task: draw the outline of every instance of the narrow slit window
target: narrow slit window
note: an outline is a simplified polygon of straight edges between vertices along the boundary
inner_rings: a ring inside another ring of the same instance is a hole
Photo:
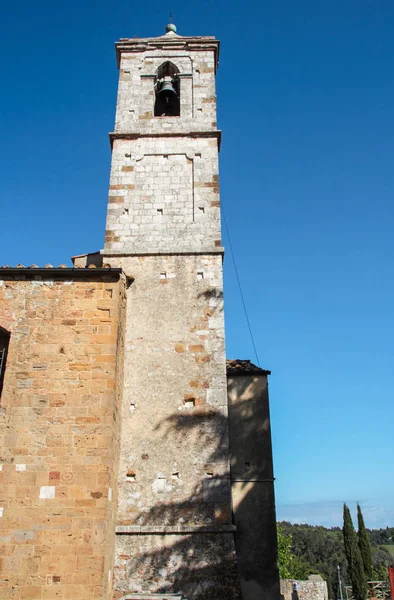
[[[2,393],[4,378],[8,349],[10,337],[10,333],[4,329],[0,327],[0,398]]]

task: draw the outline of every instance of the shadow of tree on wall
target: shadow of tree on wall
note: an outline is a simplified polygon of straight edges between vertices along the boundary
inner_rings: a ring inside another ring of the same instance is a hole
[[[216,288],[207,288],[207,289],[203,291],[198,293],[197,298],[203,298],[206,300],[215,299],[222,302],[219,302],[218,307],[221,312],[223,311],[223,304],[222,306],[223,298],[223,291]]]
[[[169,438],[175,455],[193,440],[193,446],[198,441],[201,448],[213,448],[205,465],[206,473],[194,487],[187,498],[165,501],[166,494],[158,494],[158,502],[146,512],[140,512],[133,521],[133,526],[141,526],[144,533],[137,535],[126,533],[117,535],[118,563],[115,568],[116,578],[114,599],[133,599],[133,593],[177,593],[190,600],[241,600],[240,580],[235,553],[232,512],[229,504],[231,485],[228,461],[229,451],[228,419],[225,409],[206,406],[196,407],[187,412],[174,413],[157,425],[154,429],[161,431],[163,437]],[[232,418],[243,424],[237,428],[237,447],[247,447],[253,436],[267,435],[267,424],[258,422],[247,401],[240,401],[232,405]],[[251,462],[248,474],[249,481],[241,484],[244,489],[243,497],[236,510],[240,511],[247,507],[255,485],[253,481],[262,470]],[[234,452],[231,456],[231,467],[236,473],[244,469]],[[146,528],[163,529],[161,533],[153,535]],[[179,532],[168,533],[168,528],[180,528]],[[193,526],[193,533],[187,533],[183,528]],[[276,567],[276,545],[274,551],[274,570]]]

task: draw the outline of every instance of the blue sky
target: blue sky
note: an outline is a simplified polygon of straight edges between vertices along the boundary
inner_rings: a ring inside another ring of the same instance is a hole
[[[180,35],[214,35],[222,41],[218,85],[219,126],[223,131],[221,158],[221,194],[261,364],[272,371],[270,386],[278,518],[340,525],[342,501],[362,503],[368,526],[394,525],[393,432],[394,415],[393,318],[394,124],[394,5],[391,0],[291,0],[182,2],[174,0],[167,6],[155,0],[148,4],[122,0],[112,3],[96,0],[33,3],[22,0],[2,7],[1,61],[2,91],[0,102],[2,223],[0,264],[68,263],[70,255],[101,249],[103,241],[110,160],[108,133],[113,127],[117,79],[113,42],[121,37],[162,35],[171,9]],[[254,358],[229,252],[225,261],[225,291],[228,357]]]

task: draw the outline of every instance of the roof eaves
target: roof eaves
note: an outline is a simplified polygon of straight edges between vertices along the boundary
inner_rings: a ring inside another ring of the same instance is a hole
[[[227,371],[227,375],[235,376],[242,375],[270,375],[271,371],[263,369],[258,366],[253,364],[250,360],[232,359],[228,359],[226,362]]]
[[[62,267],[58,268],[54,267],[0,267],[0,279],[4,279],[6,277],[18,277],[33,278],[37,277],[52,278],[56,277],[57,278],[93,278],[108,275],[119,275],[123,272],[121,268],[103,267],[89,267],[85,268],[81,267],[77,268],[71,267]]]

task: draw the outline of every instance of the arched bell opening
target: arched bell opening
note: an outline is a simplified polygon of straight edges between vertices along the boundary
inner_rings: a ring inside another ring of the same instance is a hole
[[[165,61],[157,70],[155,80],[155,97],[154,116],[156,117],[171,116],[180,116],[180,86],[179,69],[171,61]]]
[[[2,392],[5,370],[7,357],[8,349],[10,338],[10,333],[6,330],[0,327],[0,398]]]

